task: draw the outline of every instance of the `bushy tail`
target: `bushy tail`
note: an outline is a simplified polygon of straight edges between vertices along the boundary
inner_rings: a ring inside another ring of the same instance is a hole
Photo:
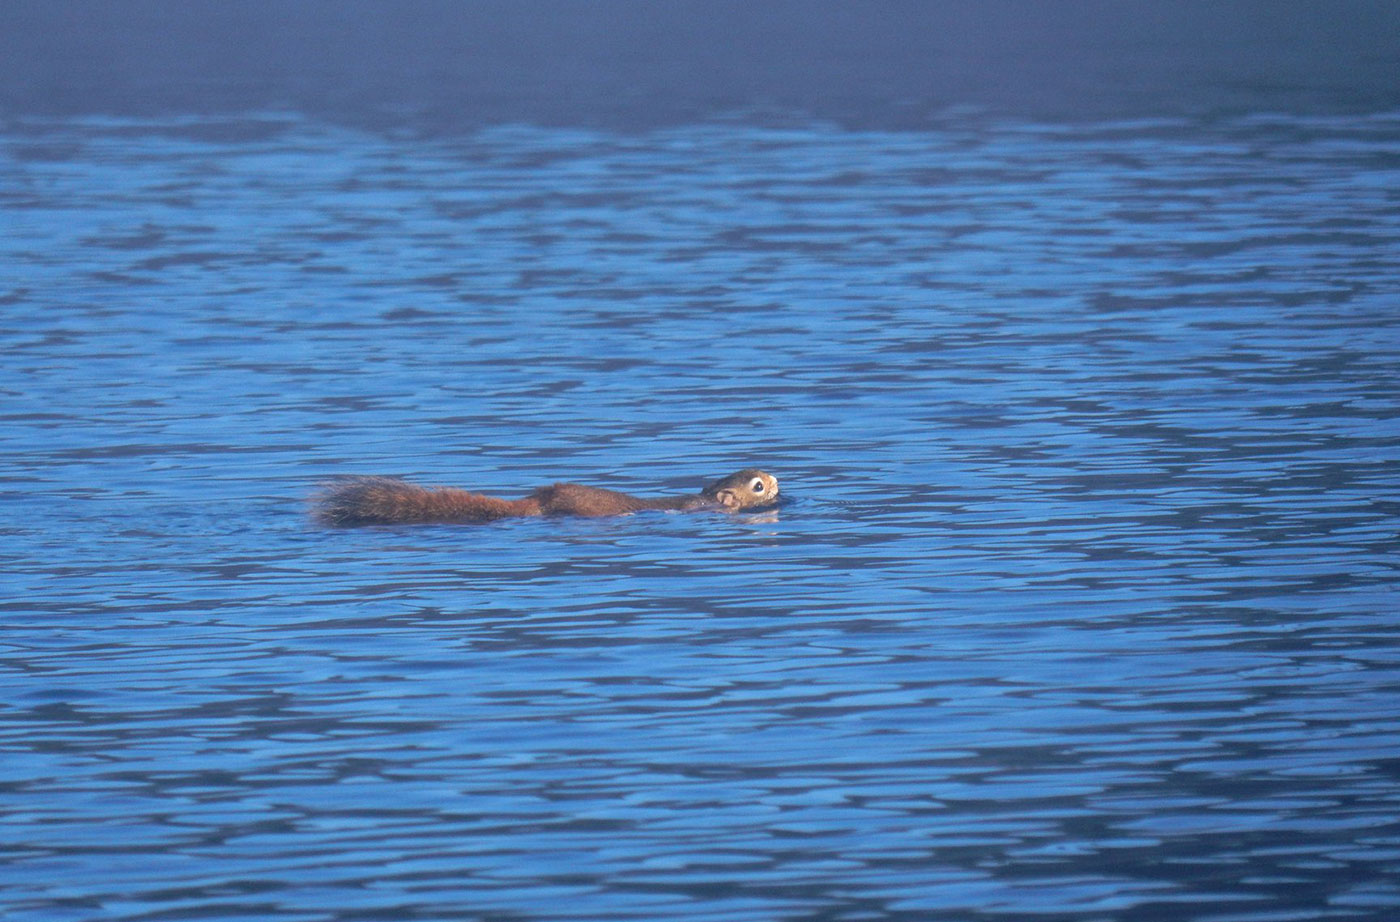
[[[333,483],[318,499],[315,514],[321,523],[338,526],[357,526],[383,524],[483,522],[505,517],[540,514],[538,503],[531,499],[505,500],[454,488],[424,488],[392,477],[357,477]]]

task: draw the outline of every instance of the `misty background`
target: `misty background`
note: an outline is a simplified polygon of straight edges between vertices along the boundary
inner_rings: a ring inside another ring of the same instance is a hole
[[[1400,104],[1400,4],[1385,2],[1075,0],[1052,3],[1007,0],[973,3],[890,0],[876,3],[599,0],[585,2],[301,0],[297,2],[44,2],[13,0],[0,7],[0,112],[18,114],[209,112],[288,108],[356,124],[389,123],[436,132],[501,121],[639,128],[726,113],[767,121],[785,114],[859,127],[924,127],[958,106],[1006,117],[1224,116],[1246,110],[1299,113],[1381,111]]]

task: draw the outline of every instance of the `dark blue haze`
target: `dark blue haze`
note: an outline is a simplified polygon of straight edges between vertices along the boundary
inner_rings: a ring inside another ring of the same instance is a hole
[[[12,3],[0,6],[0,910],[5,922],[363,922],[367,920],[803,922],[1302,922],[1400,919],[1400,5],[1362,2],[598,3]],[[318,481],[337,474],[390,473],[512,496],[561,478],[640,492],[685,491],[748,464],[777,473],[789,501],[776,512],[329,530],[305,514]]]

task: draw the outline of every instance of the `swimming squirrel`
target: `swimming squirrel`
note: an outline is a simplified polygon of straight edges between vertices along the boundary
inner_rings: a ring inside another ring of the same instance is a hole
[[[478,523],[509,517],[553,515],[600,516],[620,515],[645,510],[712,510],[732,512],[775,504],[779,493],[777,478],[757,469],[745,469],[716,481],[697,494],[671,497],[644,497],[572,483],[558,483],[538,489],[526,497],[512,501],[449,487],[423,487],[392,477],[357,477],[333,484],[318,500],[315,515],[322,523],[339,526],[432,523]]]

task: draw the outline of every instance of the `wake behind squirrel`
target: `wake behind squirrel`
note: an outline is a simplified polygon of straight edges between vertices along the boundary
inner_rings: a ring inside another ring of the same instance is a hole
[[[393,477],[355,477],[333,484],[319,499],[314,513],[321,523],[338,526],[445,523],[481,523],[509,517],[544,516],[610,516],[650,510],[737,512],[772,505],[780,495],[776,477],[756,469],[746,469],[713,482],[697,494],[668,497],[644,497],[573,483],[558,483],[538,489],[520,500],[502,499],[451,487],[423,487]]]

